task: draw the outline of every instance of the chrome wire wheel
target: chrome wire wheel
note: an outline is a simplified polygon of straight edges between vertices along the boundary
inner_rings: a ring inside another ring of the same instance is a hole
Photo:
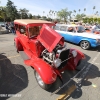
[[[39,74],[36,72],[36,79],[39,85],[42,86],[44,85],[44,83]]]
[[[82,49],[85,49],[86,50],[90,48],[90,43],[87,41],[81,41],[80,45]]]
[[[41,77],[36,70],[34,70],[34,74],[37,82],[42,89],[47,90],[51,87],[51,84],[48,84],[44,83],[44,82]]]

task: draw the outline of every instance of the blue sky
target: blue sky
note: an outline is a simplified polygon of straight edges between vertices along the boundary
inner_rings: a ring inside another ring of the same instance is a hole
[[[78,10],[81,9],[80,13],[84,12],[84,7],[85,9],[86,7],[86,12],[85,12],[88,16],[89,15],[93,14],[93,6],[96,6],[95,13],[97,10],[100,14],[100,0],[10,0],[15,4],[13,5],[17,6],[17,9],[24,8],[25,8],[30,11],[28,12],[34,15],[38,15],[38,14],[42,16],[43,15],[43,11],[45,11],[45,15],[44,13],[45,16],[50,13],[48,12],[51,10],[56,11],[60,11],[62,9],[68,8],[69,12],[70,11],[76,10],[79,14]],[[0,0],[1,1],[0,6],[6,6],[7,0]]]

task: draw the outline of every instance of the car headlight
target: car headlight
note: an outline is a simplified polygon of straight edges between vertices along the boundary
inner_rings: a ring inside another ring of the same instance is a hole
[[[75,50],[72,51],[73,57],[76,57],[77,55],[77,51]]]
[[[55,59],[53,63],[56,68],[58,68],[61,64],[61,59],[57,58],[56,61]]]

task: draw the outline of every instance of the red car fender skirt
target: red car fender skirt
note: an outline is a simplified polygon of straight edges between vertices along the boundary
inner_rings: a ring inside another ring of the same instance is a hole
[[[55,82],[57,77],[57,75],[53,68],[47,63],[41,59],[37,58],[39,59],[33,60],[24,60],[25,64],[29,66],[32,66],[38,73],[41,77],[44,82],[44,83],[49,84],[51,84]]]
[[[77,51],[77,56],[75,56],[80,58],[78,59],[85,59],[85,55],[80,51],[76,49],[70,49],[70,54],[73,50]]]
[[[74,66],[76,70],[76,67],[80,60],[81,61],[83,59],[85,59],[85,55],[80,51],[76,49],[71,49],[70,48],[70,52],[71,54],[73,50],[75,50],[77,52],[77,56],[75,57],[73,57],[73,61],[75,62],[73,62],[75,66]],[[71,62],[70,59],[69,62]]]

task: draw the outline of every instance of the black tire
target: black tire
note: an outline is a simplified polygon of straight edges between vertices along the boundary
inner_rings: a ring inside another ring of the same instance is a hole
[[[90,43],[88,41],[84,40],[85,41],[81,41],[80,44],[81,48],[85,50],[89,49],[90,47]]]
[[[51,87],[51,84],[45,84],[41,78],[41,77],[36,70],[34,70],[34,74],[37,82],[42,89],[47,90]]]
[[[16,42],[14,40],[14,45],[16,49],[16,52],[19,53],[18,49],[16,45]]]

